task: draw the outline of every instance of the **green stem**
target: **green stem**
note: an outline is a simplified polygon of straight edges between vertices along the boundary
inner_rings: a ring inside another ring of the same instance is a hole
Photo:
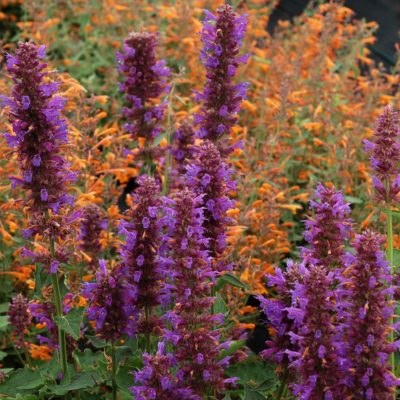
[[[286,391],[287,387],[288,371],[286,371],[284,375],[278,390],[276,394],[276,400],[280,400]]]
[[[148,354],[152,353],[151,352],[151,337],[150,333],[146,333],[145,336],[145,349]],[[151,311],[149,307],[145,307],[145,311],[146,325],[148,328],[149,324]]]
[[[64,331],[58,326],[59,351],[61,368],[62,368],[63,376],[68,377],[67,356],[66,336]],[[58,275],[57,273],[51,274],[54,296],[54,301],[57,315],[60,319],[63,315],[62,304],[60,287]],[[54,239],[50,237],[50,254],[53,259],[55,254],[54,243]]]
[[[386,194],[387,228],[387,257],[389,265],[390,271],[394,274],[393,251],[393,218],[391,206],[390,195],[389,190],[390,192],[390,185],[388,181],[385,182],[386,190]],[[393,374],[395,375],[395,354],[393,351],[390,355],[390,362]],[[390,333],[389,340],[392,344],[394,341],[394,332],[392,331]],[[390,324],[393,325],[393,316],[390,320]]]
[[[117,368],[116,361],[115,343],[113,342],[112,341],[111,347],[112,367],[112,398],[113,400],[117,400],[117,392],[116,373]]]

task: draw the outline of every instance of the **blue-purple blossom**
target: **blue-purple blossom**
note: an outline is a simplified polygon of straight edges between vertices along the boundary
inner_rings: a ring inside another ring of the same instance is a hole
[[[374,133],[370,140],[364,140],[366,151],[371,154],[370,159],[372,167],[374,171],[373,182],[374,186],[377,191],[379,199],[386,202],[396,201],[400,190],[400,144],[399,140],[400,132],[400,121],[398,113],[394,110],[392,106],[388,104],[385,108],[382,114],[378,117]]]
[[[327,273],[326,269],[321,265],[310,265],[308,269],[304,271],[303,282],[297,282],[292,292],[292,306],[287,309],[289,318],[293,320],[296,329],[289,334],[293,343],[299,347],[297,351],[286,350],[291,362],[290,367],[296,369],[297,381],[292,385],[294,395],[301,399],[308,400],[333,400],[342,398],[345,375],[341,366],[345,361],[341,354],[342,345],[338,337],[335,321],[336,306],[332,286],[334,276],[332,272]]]
[[[170,227],[170,258],[169,262],[171,279],[170,292],[174,305],[171,311],[167,312],[165,317],[171,325],[171,329],[164,329],[164,340],[173,347],[178,379],[181,386],[189,388],[195,393],[202,398],[212,393],[221,394],[225,388],[232,380],[224,378],[224,367],[229,364],[229,357],[221,358],[221,332],[215,327],[222,323],[222,316],[211,314],[211,306],[215,300],[211,297],[212,282],[217,273],[211,268],[211,262],[205,249],[208,239],[204,237],[204,215],[202,206],[202,197],[185,190],[176,194],[173,199],[168,214],[172,216],[174,222]]]
[[[161,208],[160,187],[153,177],[141,176],[138,180],[139,185],[133,196],[133,204],[131,209],[127,211],[127,220],[121,220],[119,227],[119,233],[125,237],[125,241],[120,247],[120,253],[122,261],[120,267],[124,272],[129,283],[138,288],[134,302],[135,306],[140,311],[146,310],[139,322],[139,333],[150,333],[158,322],[149,320],[153,308],[161,303],[161,280],[164,275],[161,264],[158,258],[158,254],[161,242],[161,236],[162,230],[159,219],[159,212]]]
[[[353,245],[356,251],[355,255],[348,254],[346,265],[346,274],[343,280],[342,301],[344,300],[345,322],[343,329],[343,333],[349,364],[347,378],[348,394],[360,399],[373,400],[392,400],[395,388],[399,382],[393,375],[389,361],[390,354],[394,352],[399,343],[389,343],[389,335],[392,328],[390,321],[394,313],[392,297],[394,288],[391,284],[392,280],[384,253],[381,249],[385,239],[380,235],[368,230],[355,238]]]
[[[226,249],[226,232],[228,225],[233,221],[227,215],[227,210],[234,208],[234,203],[229,197],[229,192],[235,189],[235,183],[232,179],[232,170],[222,158],[220,153],[216,146],[211,141],[205,141],[200,147],[196,149],[197,156],[194,161],[187,166],[186,181],[187,186],[200,197],[201,194],[204,207],[204,235],[208,240],[208,245],[209,255],[216,260],[215,268],[220,271],[229,269],[229,265],[221,259]]]
[[[124,335],[132,336],[136,333],[137,323],[137,314],[135,306],[137,291],[135,286],[126,281],[122,269],[114,268],[109,272],[105,260],[99,260],[99,269],[95,274],[96,282],[85,283],[83,293],[90,303],[87,309],[87,316],[98,336],[113,343]]]
[[[203,102],[201,112],[196,115],[196,121],[200,126],[197,136],[210,140],[215,143],[223,155],[231,151],[232,147],[225,142],[237,120],[237,115],[242,101],[246,95],[247,83],[234,84],[233,80],[239,65],[247,61],[247,55],[239,55],[242,42],[247,23],[245,15],[240,16],[234,12],[231,6],[226,4],[220,7],[214,15],[206,9],[205,18],[201,34],[203,45],[201,53],[201,58],[206,68],[206,74],[207,80],[203,92],[197,94],[197,99]]]
[[[72,197],[67,194],[67,184],[75,179],[75,174],[69,169],[69,165],[62,154],[63,146],[68,142],[67,135],[67,125],[62,113],[66,99],[56,95],[58,88],[58,83],[45,83],[48,75],[45,63],[41,61],[45,56],[45,47],[36,45],[31,42],[20,42],[14,56],[7,54],[7,70],[11,74],[14,84],[11,97],[1,96],[2,104],[9,108],[9,120],[12,126],[14,134],[5,134],[9,146],[17,151],[21,171],[20,176],[11,177],[12,186],[20,185],[28,191],[27,203],[30,208],[32,214],[38,213],[40,214],[51,208],[56,213],[64,203],[71,203]]]
[[[343,261],[345,241],[348,240],[351,232],[350,205],[344,201],[342,193],[333,188],[327,187],[319,183],[315,191],[314,198],[310,203],[310,208],[314,211],[314,215],[305,221],[305,228],[304,237],[310,246],[302,248],[302,256],[306,264],[322,265],[330,269],[339,268],[343,266]]]

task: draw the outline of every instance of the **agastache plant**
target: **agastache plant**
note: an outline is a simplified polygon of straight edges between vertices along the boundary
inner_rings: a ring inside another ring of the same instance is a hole
[[[172,310],[165,315],[171,325],[171,329],[164,329],[164,339],[174,347],[174,355],[178,371],[177,375],[181,386],[189,388],[201,398],[208,395],[217,395],[222,393],[226,385],[233,380],[224,378],[224,372],[223,368],[229,364],[229,357],[220,359],[222,346],[220,342],[221,332],[215,327],[222,322],[222,315],[211,315],[211,306],[214,300],[210,295],[213,279],[216,273],[211,267],[210,261],[207,253],[204,249],[205,241],[203,224],[204,218],[201,197],[186,190],[176,194],[171,209],[174,219],[174,223],[170,235],[173,239],[171,243],[171,295],[174,306]]]
[[[20,185],[27,193],[25,202],[30,215],[31,226],[24,231],[26,237],[36,233],[43,234],[49,238],[49,250],[42,260],[36,255],[37,261],[43,261],[43,267],[51,273],[54,296],[54,303],[58,319],[63,315],[59,280],[57,273],[60,261],[57,257],[59,252],[56,247],[58,240],[62,240],[69,232],[70,226],[79,213],[66,217],[58,212],[66,204],[72,205],[73,198],[67,192],[68,184],[75,179],[75,174],[71,171],[63,153],[64,146],[68,143],[66,122],[62,115],[65,99],[56,95],[59,86],[57,82],[48,82],[47,66],[42,60],[46,55],[45,46],[39,46],[31,42],[20,42],[14,55],[7,55],[7,69],[11,76],[14,83],[11,97],[2,96],[2,103],[9,108],[9,119],[15,135],[5,134],[8,143],[17,153],[20,166],[20,176],[10,178],[13,186]],[[65,331],[58,328],[60,361],[63,373],[67,375],[67,356]]]
[[[356,251],[355,255],[348,254],[346,274],[343,280],[343,284],[346,302],[346,318],[343,331],[349,363],[349,368],[347,376],[347,394],[356,398],[371,400],[390,400],[394,398],[395,388],[399,382],[393,375],[389,361],[390,355],[395,351],[396,343],[389,343],[390,332],[394,329],[390,322],[394,312],[392,300],[393,290],[389,268],[381,247],[385,240],[382,236],[368,230],[355,238],[353,245]]]
[[[223,256],[226,249],[226,228],[233,220],[227,215],[227,211],[233,208],[234,204],[229,197],[229,192],[235,190],[235,183],[232,179],[232,170],[227,163],[223,160],[217,147],[211,141],[205,141],[196,151],[198,156],[192,163],[187,166],[186,181],[187,186],[195,193],[202,196],[204,207],[204,235],[208,240],[207,248],[210,256],[214,259],[214,268],[219,271],[230,270],[230,265],[223,260]]]
[[[126,119],[125,130],[131,134],[133,140],[138,141],[143,140],[145,147],[141,149],[141,153],[143,165],[149,173],[153,166],[152,159],[158,157],[157,151],[153,144],[154,139],[161,133],[161,123],[165,110],[166,103],[156,104],[154,103],[162,94],[166,94],[169,89],[167,78],[170,73],[163,60],[156,60],[157,34],[146,32],[131,32],[124,43],[122,52],[117,53],[118,68],[123,80],[119,88],[125,95],[127,106],[123,108],[123,113]]]
[[[338,337],[334,319],[336,308],[331,287],[334,277],[332,272],[327,273],[326,269],[321,265],[310,265],[304,274],[303,283],[297,282],[292,292],[292,306],[288,308],[288,317],[293,319],[296,329],[290,334],[292,341],[298,345],[298,351],[286,350],[291,362],[290,367],[295,368],[298,381],[292,385],[294,395],[306,400],[333,400],[342,398],[343,388],[345,375],[341,366],[345,360],[341,357],[340,352],[342,345]]]
[[[127,213],[128,219],[120,222],[119,231],[126,239],[119,249],[122,261],[120,267],[126,276],[129,283],[137,288],[136,297],[133,304],[141,313],[139,322],[138,331],[146,336],[146,349],[150,352],[150,335],[160,324],[160,319],[152,312],[161,302],[161,279],[163,275],[162,266],[158,258],[158,252],[161,242],[161,230],[159,218],[159,213],[161,205],[160,188],[154,177],[142,176],[138,180],[139,186],[134,193],[132,207]]]
[[[26,350],[25,341],[25,333],[31,322],[31,317],[28,306],[29,300],[22,295],[23,294],[19,294],[12,299],[12,300],[8,310],[8,321],[12,327],[14,338],[14,344],[17,348],[21,348]]]
[[[394,110],[392,106],[388,104],[377,120],[375,130],[371,140],[364,140],[366,150],[370,155],[371,166],[375,173],[373,177],[373,183],[377,193],[377,198],[385,204],[386,212],[387,240],[387,255],[389,266],[392,270],[394,269],[393,232],[393,223],[392,204],[398,202],[398,195],[400,192],[400,169],[399,165],[400,159],[400,144],[399,140],[400,132],[400,121],[398,113]],[[394,352],[391,355],[391,362],[393,373],[395,365]],[[394,340],[392,333],[390,341]]]
[[[102,250],[102,246],[100,240],[100,236],[102,232],[107,228],[107,221],[103,217],[100,208],[94,204],[90,204],[83,207],[81,211],[80,230],[79,234],[78,239],[80,243],[79,248],[86,253],[91,256],[92,260],[91,262],[93,265],[93,259],[95,259]]]
[[[236,114],[238,113],[242,101],[246,95],[247,83],[241,83],[235,84],[233,81],[239,65],[247,61],[247,55],[239,55],[247,23],[245,15],[241,16],[234,12],[231,6],[226,4],[220,7],[214,15],[205,9],[205,18],[201,35],[203,46],[201,53],[201,58],[206,68],[206,83],[202,92],[197,94],[197,99],[203,103],[200,113],[196,115],[196,121],[200,126],[197,133],[199,137],[212,141],[218,148],[224,157],[232,151],[233,147],[227,140],[237,120]]]
[[[343,262],[345,241],[349,239],[351,229],[350,208],[349,204],[344,201],[342,193],[333,188],[327,187],[319,183],[314,194],[314,198],[310,203],[310,209],[314,211],[314,215],[305,221],[306,230],[303,236],[310,246],[302,248],[302,255],[304,262],[316,265],[319,264],[324,266],[329,269],[335,269],[343,267]]]

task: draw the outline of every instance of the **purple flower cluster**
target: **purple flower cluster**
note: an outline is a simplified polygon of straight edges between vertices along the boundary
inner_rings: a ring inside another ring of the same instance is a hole
[[[160,187],[153,177],[145,176],[141,176],[138,180],[139,187],[135,190],[133,206],[127,213],[129,219],[121,221],[119,227],[119,233],[125,236],[125,241],[120,248],[120,254],[122,259],[121,268],[126,275],[129,283],[137,288],[136,298],[134,304],[138,310],[145,310],[146,318],[139,321],[139,332],[144,333],[151,333],[154,327],[155,321],[150,321],[148,317],[154,307],[161,303],[161,279],[163,276],[162,266],[158,259],[158,254],[161,241],[161,231],[159,214],[161,209]]]
[[[289,317],[294,320],[296,330],[290,333],[291,339],[298,347],[297,351],[286,350],[287,354],[292,361],[291,367],[296,369],[298,381],[293,386],[293,393],[300,398],[306,400],[333,400],[342,398],[344,379],[344,372],[341,366],[343,361],[340,355],[342,346],[339,340],[334,322],[335,304],[333,300],[334,296],[330,287],[333,281],[333,274],[327,272],[322,265],[310,265],[305,272],[302,283],[297,282],[292,293],[292,306],[287,309]]]
[[[83,251],[94,257],[99,254],[102,250],[102,246],[99,239],[100,239],[101,232],[107,228],[107,221],[103,217],[100,209],[97,205],[93,204],[89,204],[81,209],[80,233],[78,239],[80,242],[79,248]]]
[[[194,155],[195,133],[192,124],[186,119],[175,132],[173,138],[173,146],[171,152],[174,158],[174,166],[176,171],[178,175],[184,175],[186,171],[186,163],[193,159]]]
[[[157,37],[155,33],[141,32],[132,32],[124,42],[123,51],[117,53],[118,70],[123,77],[123,81],[120,87],[121,91],[125,93],[127,102],[130,104],[122,110],[128,122],[125,126],[126,130],[131,134],[133,139],[136,140],[140,137],[150,141],[160,134],[160,121],[163,119],[165,104],[153,105],[153,101],[168,90],[166,79],[169,75],[169,70],[165,65],[165,61],[157,61],[155,52],[157,44]]]
[[[302,249],[302,256],[306,264],[322,265],[329,269],[334,269],[343,266],[344,247],[345,241],[349,239],[351,229],[350,208],[349,203],[345,203],[343,197],[342,193],[333,188],[326,187],[319,182],[314,195],[315,200],[311,200],[310,207],[314,212],[314,216],[305,221],[306,230],[304,236],[310,247]]]
[[[210,140],[215,143],[224,156],[233,149],[224,142],[237,120],[236,115],[240,108],[241,101],[245,98],[247,83],[234,84],[233,79],[239,64],[247,61],[247,55],[239,56],[240,49],[247,23],[245,15],[241,16],[235,13],[230,5],[224,5],[217,10],[216,15],[206,10],[206,15],[202,31],[202,41],[204,46],[201,54],[201,58],[206,68],[206,73],[207,80],[203,92],[197,94],[197,99],[204,102],[200,114],[196,115],[196,123],[201,124],[197,136]]]
[[[21,294],[19,294],[13,298],[9,306],[8,313],[8,321],[11,326],[14,337],[13,343],[17,348],[21,348],[25,346],[24,339],[24,334],[26,330],[29,326],[31,321],[31,316],[28,309],[28,299]]]
[[[30,302],[29,307],[29,311],[34,321],[38,324],[42,325],[46,330],[47,337],[40,334],[36,336],[41,344],[45,344],[54,349],[58,348],[58,330],[56,325],[53,320],[53,316],[56,315],[56,309],[53,303],[47,300],[41,301],[43,302],[35,301]]]
[[[171,250],[170,262],[171,276],[171,294],[174,306],[165,316],[172,328],[164,330],[165,341],[174,347],[174,355],[178,370],[177,374],[181,387],[191,388],[197,395],[202,396],[212,393],[221,393],[230,379],[224,379],[224,372],[223,367],[228,365],[229,358],[219,359],[221,350],[220,339],[220,333],[216,326],[222,322],[222,315],[211,315],[211,306],[214,300],[210,297],[212,282],[215,275],[206,251],[204,250],[207,240],[204,236],[204,219],[201,196],[197,196],[189,191],[185,190],[175,195],[169,215],[173,215],[174,221],[170,234],[172,238],[170,246]]]
[[[56,214],[63,204],[72,202],[72,197],[67,194],[67,184],[75,179],[75,174],[69,170],[69,166],[61,153],[63,145],[68,142],[67,135],[67,125],[61,114],[65,103],[65,98],[55,95],[59,86],[57,82],[47,82],[46,64],[41,61],[46,55],[44,46],[38,46],[31,42],[20,42],[14,56],[7,54],[7,68],[13,79],[14,85],[11,97],[2,96],[2,104],[10,108],[9,117],[15,135],[5,134],[8,144],[17,151],[21,170],[21,177],[11,177],[13,186],[20,185],[29,192],[28,202],[33,219],[35,214],[41,214],[51,208]]]
[[[196,149],[197,155],[196,159],[191,164],[187,166],[186,181],[187,186],[197,195],[202,197],[204,208],[204,235],[208,240],[207,250],[209,250],[209,254],[216,262],[215,268],[220,271],[229,269],[229,265],[219,259],[223,256],[226,247],[226,226],[231,223],[231,219],[227,215],[227,211],[233,208],[233,202],[228,196],[230,191],[235,189],[235,182],[231,179],[232,170],[222,158],[218,149],[211,141],[205,141],[200,147]]]
[[[181,388],[177,377],[171,372],[176,364],[173,355],[165,352],[165,346],[163,342],[160,341],[156,355],[143,354],[144,367],[140,370],[134,373],[134,377],[137,385],[130,388],[136,400],[187,400],[201,400],[201,398],[192,392],[191,388]]]
[[[136,332],[136,328],[137,320],[135,304],[136,296],[136,287],[126,282],[122,270],[115,268],[109,271],[104,260],[99,261],[100,268],[96,275],[96,282],[86,283],[83,292],[84,296],[90,300],[90,304],[87,310],[88,319],[93,323],[96,334],[107,341],[114,342],[120,338],[124,334],[132,337]]]
[[[400,170],[399,166],[400,160],[400,121],[398,113],[394,110],[392,106],[388,104],[385,108],[382,114],[378,117],[375,130],[371,140],[364,140],[366,151],[372,153],[370,158],[372,167],[376,174],[373,178],[373,184],[378,193],[378,198],[385,202],[396,201],[400,190]]]
[[[387,261],[381,248],[385,240],[382,236],[371,231],[365,231],[355,239],[353,245],[356,250],[356,255],[348,255],[346,276],[343,280],[343,294],[346,304],[346,318],[343,330],[347,351],[347,356],[350,364],[349,373],[348,393],[357,398],[369,400],[386,400],[393,399],[394,388],[399,383],[392,374],[389,360],[390,354],[394,352],[397,345],[388,341],[390,332],[393,327],[389,324],[394,312],[392,303],[387,300],[392,298],[393,290]]]
[[[291,373],[288,368],[290,363],[288,354],[293,351],[297,351],[297,344],[293,343],[291,336],[291,332],[295,332],[296,328],[293,320],[288,317],[288,309],[292,304],[292,292],[295,288],[295,283],[301,283],[306,270],[302,264],[298,264],[288,261],[286,270],[284,271],[277,267],[274,275],[268,275],[268,286],[273,287],[277,293],[276,297],[268,299],[262,296],[257,297],[260,302],[261,308],[268,320],[268,326],[273,329],[271,340],[266,341],[267,350],[262,351],[261,355],[267,359],[272,359],[279,367],[278,373],[282,375]]]

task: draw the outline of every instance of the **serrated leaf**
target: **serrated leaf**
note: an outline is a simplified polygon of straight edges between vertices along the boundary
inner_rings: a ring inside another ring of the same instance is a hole
[[[81,323],[82,323],[84,308],[73,308],[67,315],[57,316],[55,319],[56,324],[65,332],[76,340],[80,339],[81,329]]]
[[[97,348],[102,348],[106,347],[107,343],[106,341],[98,338],[99,337],[87,335],[86,337],[88,338],[93,345]]]
[[[218,291],[223,287],[228,284],[235,287],[240,288],[247,290],[249,290],[250,286],[242,281],[234,275],[230,273],[226,273],[218,279],[215,288]]]

